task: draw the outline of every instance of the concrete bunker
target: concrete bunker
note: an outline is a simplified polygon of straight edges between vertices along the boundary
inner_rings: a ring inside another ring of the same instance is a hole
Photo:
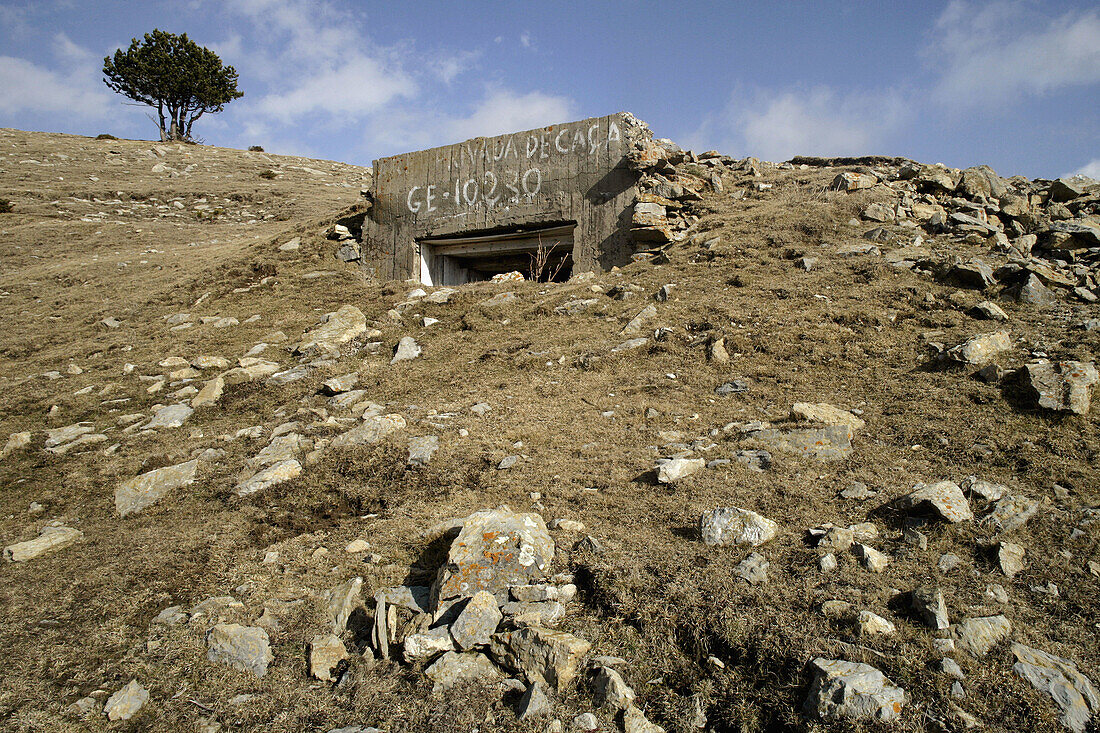
[[[665,216],[667,208],[680,206],[647,192],[647,172],[668,161],[669,152],[683,153],[671,143],[655,145],[649,127],[626,112],[466,142],[375,160],[371,205],[363,225],[360,263],[380,279],[417,279],[429,285],[455,285],[488,279],[497,274],[518,271],[528,279],[563,280],[572,275],[628,263],[641,247],[672,240]]]

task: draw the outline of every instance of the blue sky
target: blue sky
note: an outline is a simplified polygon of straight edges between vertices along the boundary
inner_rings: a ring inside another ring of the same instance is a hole
[[[368,164],[378,156],[624,110],[648,122],[657,134],[697,150],[715,148],[731,155],[783,160],[793,155],[891,154],[961,167],[987,162],[1005,176],[1051,177],[1080,172],[1100,178],[1100,10],[1095,3],[1020,0],[929,2],[542,2],[375,2],[283,0],[64,1],[0,2],[0,127],[151,138],[157,133],[144,108],[127,106],[101,82],[102,57],[155,27],[188,35],[239,69],[243,98],[196,123],[194,133],[209,143]]]

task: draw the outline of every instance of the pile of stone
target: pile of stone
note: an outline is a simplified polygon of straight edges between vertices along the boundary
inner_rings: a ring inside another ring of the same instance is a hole
[[[326,233],[327,238],[336,242],[337,246],[336,258],[346,262],[358,261],[361,257],[361,251],[360,244],[348,227],[342,224],[335,224]]]
[[[522,720],[552,715],[554,694],[573,685],[582,674],[591,643],[559,628],[565,619],[567,607],[578,591],[567,574],[550,575],[556,546],[542,517],[533,513],[517,513],[504,506],[479,512],[437,528],[436,532],[457,533],[431,586],[402,586],[380,589],[374,595],[374,623],[369,644],[382,659],[398,658],[423,668],[423,673],[441,689],[464,683],[498,684],[522,693],[516,708]],[[626,731],[659,731],[634,704],[635,694],[611,665],[597,663],[592,672],[595,704],[620,715]]]
[[[930,255],[898,258],[895,265],[929,272],[938,278],[961,287],[984,290],[1001,284],[1006,295],[1022,302],[1043,305],[1053,301],[1058,290],[1088,303],[1097,302],[1100,284],[1100,182],[1079,176],[1054,180],[1030,180],[1020,176],[1004,179],[986,165],[961,170],[939,165],[923,165],[909,161],[838,173],[830,186],[837,191],[855,191],[878,188],[895,200],[891,204],[873,203],[862,214],[864,221],[905,228],[981,246],[1007,257],[1007,263],[996,269],[977,259],[936,259]],[[893,237],[888,230],[876,226],[866,236],[887,241]]]

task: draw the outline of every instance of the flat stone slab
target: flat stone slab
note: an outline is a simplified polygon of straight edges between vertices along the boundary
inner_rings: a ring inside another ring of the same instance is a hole
[[[850,426],[844,425],[832,425],[821,428],[797,429],[783,432],[776,429],[765,429],[749,433],[745,436],[761,443],[770,448],[816,460],[834,460],[847,457],[852,451]]]
[[[370,416],[360,425],[336,437],[330,444],[330,448],[338,448],[359,445],[369,445],[376,444],[407,426],[405,419],[401,415],[393,414],[379,416]]]
[[[83,533],[73,528],[61,526],[47,526],[41,530],[40,536],[33,540],[13,544],[4,549],[4,555],[7,560],[14,562],[26,561],[70,546],[83,538]]]
[[[307,353],[344,344],[367,331],[366,319],[361,310],[351,305],[344,305],[336,311],[327,314],[322,318],[321,323],[303,334],[302,341],[296,346],[295,351],[299,353]]]
[[[1011,650],[1017,661],[1013,667],[1014,672],[1038,690],[1049,695],[1062,711],[1060,722],[1068,729],[1077,733],[1083,733],[1093,715],[1100,711],[1100,697],[1091,681],[1079,671],[1073,662],[1021,644],[1013,644]]]
[[[241,497],[261,491],[294,478],[301,474],[302,468],[300,462],[295,459],[282,461],[260,471],[254,475],[238,484],[234,492]]]
[[[192,483],[195,479],[199,463],[196,459],[179,464],[150,471],[125,481],[116,489],[115,496],[116,511],[123,517],[139,512],[168,495],[172,491]]]
[[[110,721],[129,720],[142,708],[149,698],[149,693],[136,679],[132,679],[128,684],[109,697],[104,707],[104,713]]]
[[[951,629],[952,635],[959,647],[976,657],[983,657],[1001,641],[1008,637],[1012,629],[1011,624],[1005,616],[998,615],[989,617],[967,618],[962,620]]]
[[[483,654],[476,652],[461,653],[452,651],[448,651],[434,663],[425,670],[425,675],[443,688],[447,689],[462,683],[492,682],[498,680],[503,676],[498,668]]]
[[[189,405],[181,404],[168,405],[158,410],[150,421],[143,426],[142,429],[170,429],[180,427],[194,411]]]

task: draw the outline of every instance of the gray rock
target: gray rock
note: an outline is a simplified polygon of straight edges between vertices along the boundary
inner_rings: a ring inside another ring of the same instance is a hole
[[[957,680],[961,680],[965,679],[965,675],[963,671],[956,661],[948,657],[944,657],[941,661],[940,665],[941,671],[949,677]]]
[[[355,577],[329,590],[324,597],[329,617],[332,621],[332,633],[338,636],[343,634],[346,629],[349,617],[360,604],[360,597],[363,581],[362,577]]]
[[[996,304],[989,301],[982,301],[973,307],[970,312],[974,317],[985,320],[990,320],[1003,322],[1008,320],[1008,316],[1002,308]]]
[[[995,503],[992,511],[981,520],[981,524],[992,529],[999,534],[1005,534],[1015,531],[1023,526],[1037,513],[1039,506],[1037,501],[1023,495],[1007,495],[1002,497]]]
[[[439,437],[432,435],[410,438],[408,448],[408,457],[407,464],[415,466],[427,466],[434,454],[439,448]]]
[[[885,723],[897,720],[906,701],[904,690],[896,686],[878,670],[868,665],[840,660],[817,658],[810,665],[815,675],[805,705],[806,712],[817,717],[828,719],[846,718],[856,720],[874,720]]]
[[[192,408],[185,404],[175,404],[163,407],[157,411],[151,421],[142,426],[142,429],[149,429],[176,428],[180,427],[193,412]]]
[[[606,666],[601,666],[596,669],[596,673],[593,679],[593,702],[600,707],[609,707],[615,711],[627,708],[634,703],[636,696],[635,692],[624,680],[619,672]]]
[[[943,519],[952,523],[973,520],[973,514],[966,499],[958,485],[950,481],[941,481],[937,483],[919,486],[913,491],[897,500],[897,506],[902,509],[909,510],[930,510]]]
[[[366,416],[362,424],[338,436],[329,444],[329,448],[338,448],[361,445],[371,445],[379,443],[407,426],[405,419],[399,414],[380,415]]]
[[[599,722],[595,715],[586,712],[578,715],[572,721],[574,730],[588,733],[597,731],[601,728]]]
[[[136,679],[132,679],[127,685],[117,691],[108,698],[103,711],[110,721],[129,720],[142,708],[149,698],[149,692],[138,683]]]
[[[589,642],[565,632],[535,627],[526,627],[515,631],[496,634],[491,641],[492,656],[508,668],[522,671],[530,683],[542,682],[554,689],[561,689],[568,686],[576,676],[582,660],[592,646]]]
[[[485,591],[479,591],[472,596],[456,619],[451,625],[450,632],[457,646],[463,650],[469,650],[475,647],[488,645],[491,637],[496,631],[498,625],[504,618],[498,607],[495,594]]]
[[[980,366],[990,363],[1000,354],[1012,348],[1011,336],[1005,331],[999,331],[975,336],[953,347],[946,352],[946,357],[957,363]]]
[[[1091,389],[1100,379],[1094,362],[1066,361],[1053,363],[1047,360],[1037,360],[1025,364],[1019,371],[1021,381],[1026,395],[1040,407],[1050,410],[1068,412],[1081,415],[1087,414],[1091,405]]]
[[[998,500],[1008,492],[1008,487],[980,479],[975,476],[969,476],[959,484],[963,491],[972,497],[976,497],[980,500],[986,503]]]
[[[1049,695],[1062,711],[1060,722],[1068,729],[1077,733],[1085,731],[1093,715],[1100,711],[1100,697],[1090,680],[1078,670],[1074,662],[1019,644],[1012,644],[1012,652],[1018,661],[1012,666],[1017,675],[1026,680],[1036,689]]]
[[[530,684],[517,704],[517,714],[520,720],[531,720],[548,716],[552,713],[552,705],[544,686],[538,683]]]
[[[502,677],[500,670],[483,654],[476,652],[461,653],[449,651],[425,670],[425,675],[443,689],[448,689],[461,684],[494,682]]]
[[[405,336],[400,339],[390,363],[393,364],[414,359],[422,353],[421,348],[415,339],[409,336]]]
[[[770,469],[773,461],[772,456],[768,451],[759,449],[741,449],[734,452],[734,460],[746,466],[753,471],[761,472]]]
[[[743,579],[752,585],[761,585],[767,583],[767,574],[770,564],[763,555],[753,552],[734,569],[735,574]]]
[[[1028,278],[1016,289],[1014,294],[1017,301],[1025,304],[1042,306],[1053,303],[1055,299],[1054,295],[1035,274],[1029,274]]]
[[[116,511],[123,517],[140,511],[158,501],[177,489],[190,484],[195,480],[199,462],[197,459],[180,464],[150,471],[125,481],[116,489],[115,496]]]
[[[796,429],[785,432],[770,428],[748,433],[747,437],[764,444],[771,448],[803,457],[821,461],[841,459],[848,456],[852,450],[850,427],[845,425],[834,425],[821,428]]]
[[[291,480],[301,474],[302,468],[300,462],[295,459],[290,459],[279,462],[264,469],[239,483],[235,488],[235,494],[242,497],[265,490],[273,486]]]
[[[520,455],[509,455],[500,461],[497,467],[498,470],[507,470],[512,468],[517,464],[520,459]]]
[[[998,546],[997,558],[999,567],[1006,577],[1012,578],[1026,567],[1023,561],[1025,554],[1025,548],[1020,545],[1012,543],[1000,542]]]
[[[778,524],[754,512],[736,507],[719,507],[702,514],[699,522],[700,532],[703,542],[708,545],[742,545],[759,546],[773,539],[778,531]]]
[[[565,608],[561,601],[525,602],[517,601],[504,604],[501,609],[505,616],[509,617],[510,622],[517,627],[531,626],[552,628],[557,626],[565,618]]]
[[[851,551],[860,561],[862,566],[869,571],[878,573],[883,571],[889,563],[889,556],[865,544],[857,543],[852,545]]]
[[[12,562],[20,562],[28,560],[66,548],[74,544],[85,536],[81,531],[69,527],[48,525],[40,530],[40,535],[35,539],[10,545],[4,548],[4,558]]]
[[[703,470],[706,465],[705,459],[677,458],[660,462],[657,467],[657,479],[660,484],[673,484],[688,476]]]
[[[941,630],[949,628],[950,624],[948,613],[942,590],[933,586],[923,586],[913,591],[911,595],[911,602],[914,610],[924,623],[932,629]]]
[[[458,536],[452,543],[446,561],[440,569],[433,588],[433,596],[440,601],[455,598],[471,597],[481,590],[489,591],[503,600],[510,587],[544,581],[555,553],[555,546],[543,519],[537,514],[512,512],[504,506],[498,509],[481,511],[467,517]]]
[[[885,205],[876,202],[869,205],[862,211],[860,215],[862,219],[875,222],[886,223],[888,222],[893,223],[895,218],[894,213]]]
[[[348,652],[342,641],[336,636],[332,634],[314,636],[309,646],[309,655],[310,673],[314,678],[324,681],[330,681],[334,680],[333,673],[338,667],[340,663],[348,658]]]
[[[441,653],[458,650],[448,628],[441,626],[421,633],[411,634],[404,638],[404,656],[407,661],[411,661],[431,658]]]
[[[223,624],[219,623],[207,632],[206,641],[208,649],[207,656],[211,662],[222,663],[253,674],[258,677],[262,677],[266,674],[268,666],[274,659],[270,650],[267,632],[259,627],[247,627],[236,624]]]
[[[621,335],[628,336],[634,336],[640,333],[646,323],[656,317],[657,313],[657,309],[655,305],[651,303],[644,308],[632,318],[630,322],[620,331]]]
[[[348,342],[367,331],[365,315],[356,306],[344,305],[335,312],[327,313],[321,320],[320,324],[303,334],[302,340],[295,348],[296,353],[307,354],[329,350]]]
[[[636,337],[623,342],[612,348],[610,353],[619,353],[636,349],[646,345],[648,338],[644,337]]]
[[[720,395],[737,394],[747,392],[749,389],[749,385],[743,380],[734,380],[722,384],[715,388],[715,393]]]
[[[342,375],[333,377],[323,382],[322,388],[325,393],[331,395],[337,395],[351,390],[358,384],[359,378],[358,373],[353,372]]]
[[[984,656],[1001,641],[1008,637],[1012,628],[1010,623],[1006,617],[1002,615],[988,617],[968,618],[962,620],[951,629],[952,636],[960,648],[976,657]]]

